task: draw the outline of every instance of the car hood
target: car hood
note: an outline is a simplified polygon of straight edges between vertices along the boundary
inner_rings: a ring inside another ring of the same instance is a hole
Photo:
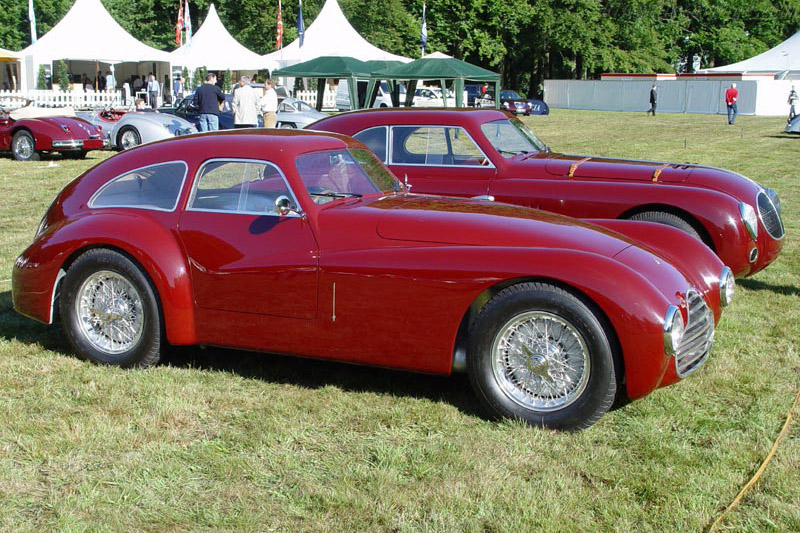
[[[692,164],[671,163],[654,161],[609,158],[605,157],[552,153],[542,153],[532,157],[518,156],[513,163],[523,168],[535,162],[541,163],[541,159],[545,159],[545,168],[548,174],[555,176],[569,177],[573,179],[593,179],[622,180],[652,182],[668,182],[677,183],[687,181],[697,166]]]
[[[369,208],[383,210],[376,219],[376,232],[382,239],[391,240],[463,245],[518,247],[541,247],[582,250],[610,257],[631,245],[633,241],[613,231],[559,215],[506,204],[422,195],[395,195],[375,200],[369,204]]]
[[[176,128],[186,128],[193,127],[192,123],[187,121],[182,118],[172,114],[156,112],[131,112],[127,113],[120,119],[119,124],[130,123],[149,123],[166,126],[172,126]]]

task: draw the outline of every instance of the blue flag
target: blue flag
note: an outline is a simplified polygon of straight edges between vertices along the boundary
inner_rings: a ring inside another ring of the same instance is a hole
[[[299,46],[302,47],[304,39],[304,33],[305,31],[302,10],[302,0],[299,0],[299,13],[297,23],[297,27],[299,38]]]
[[[423,2],[423,10],[422,19],[421,34],[422,52],[424,55],[427,45],[427,35],[426,12],[426,6]]]

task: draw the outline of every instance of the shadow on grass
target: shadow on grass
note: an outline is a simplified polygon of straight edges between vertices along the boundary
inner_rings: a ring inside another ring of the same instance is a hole
[[[170,347],[161,363],[178,368],[229,372],[250,379],[256,379],[271,383],[287,384],[310,389],[334,386],[346,391],[397,395],[446,402],[468,415],[481,416],[476,399],[472,394],[467,378],[463,375],[455,375],[451,377],[422,374],[319,360],[220,348]],[[19,315],[13,309],[10,291],[0,292],[0,338],[14,340],[27,344],[37,344],[48,350],[70,356],[74,353],[63,335],[60,325],[49,326]]]
[[[745,279],[741,280],[737,280],[737,284],[750,290],[759,291],[768,291],[787,296],[800,296],[800,288],[793,286],[782,286],[770,284],[765,282],[753,279]]]

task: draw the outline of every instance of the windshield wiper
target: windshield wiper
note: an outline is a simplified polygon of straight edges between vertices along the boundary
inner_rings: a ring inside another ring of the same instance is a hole
[[[313,196],[320,196],[336,198],[355,197],[359,198],[363,196],[362,194],[349,192],[308,192]]]

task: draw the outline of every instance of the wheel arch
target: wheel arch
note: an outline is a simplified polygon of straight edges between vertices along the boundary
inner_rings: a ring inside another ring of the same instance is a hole
[[[714,242],[708,230],[700,220],[690,212],[677,206],[660,203],[649,203],[640,205],[629,209],[619,215],[618,219],[630,219],[634,216],[646,212],[663,212],[671,214],[680,218],[695,229],[701,237],[703,241],[708,247],[717,252]]]
[[[562,280],[546,276],[523,276],[503,280],[488,287],[476,296],[464,313],[458,328],[452,366],[453,372],[462,373],[466,371],[467,365],[467,347],[469,340],[469,330],[472,323],[486,304],[497,294],[508,287],[524,283],[535,282],[548,284],[566,291],[587,306],[597,318],[608,335],[608,340],[614,360],[617,382],[619,389],[624,389],[625,367],[622,348],[616,329],[605,311],[591,298],[582,290]]]

